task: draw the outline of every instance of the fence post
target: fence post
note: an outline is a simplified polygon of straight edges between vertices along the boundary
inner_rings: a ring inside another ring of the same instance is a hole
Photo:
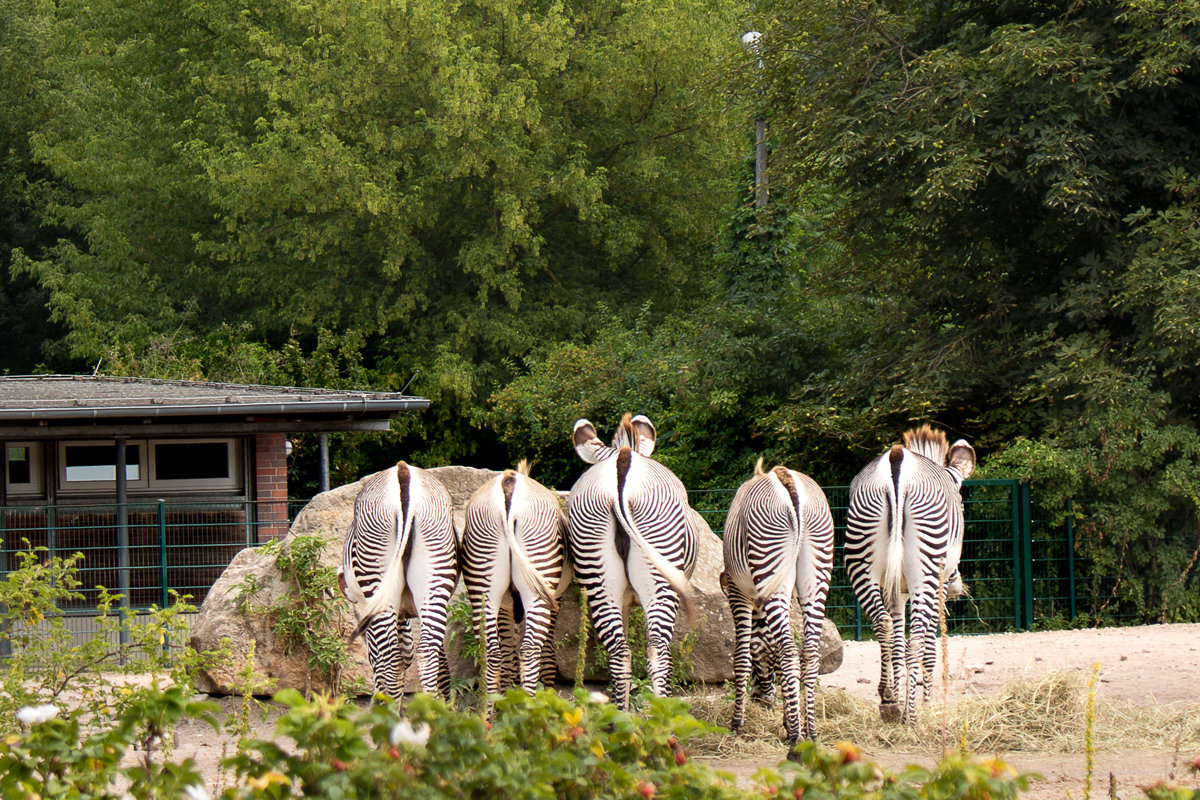
[[[130,549],[127,498],[127,444],[125,439],[118,437],[115,441],[115,452],[116,516],[118,547],[118,578],[120,597],[119,610],[121,623],[119,633],[119,642],[121,646],[120,664],[125,664],[125,652],[130,644],[130,632],[129,628],[131,606]]]
[[[5,577],[9,570],[8,553],[9,543],[7,535],[7,510],[0,506],[0,578]],[[8,635],[4,635],[0,640],[0,659],[8,658],[11,654],[11,641]],[[0,615],[7,615],[8,607],[0,602]]]
[[[1067,551],[1066,556],[1068,575],[1068,591],[1069,619],[1074,621],[1077,613],[1076,596],[1076,587],[1074,549],[1073,512],[1073,499],[1068,497],[1067,502],[1066,533],[1066,543]]]
[[[1024,557],[1023,584],[1023,590],[1025,594],[1023,602],[1024,618],[1023,630],[1032,630],[1034,621],[1033,565],[1030,486],[1024,483],[1019,483],[1022,540]]]
[[[1024,557],[1022,552],[1023,546],[1022,527],[1020,519],[1020,488],[1018,482],[1012,480],[1009,485],[1010,491],[1010,514],[1012,537],[1013,578],[1013,613],[1014,629],[1022,630],[1023,615],[1021,606],[1024,593],[1022,589]]]
[[[168,573],[167,558],[165,500],[160,497],[157,501],[160,564],[161,602],[161,608],[165,609],[168,605]]]

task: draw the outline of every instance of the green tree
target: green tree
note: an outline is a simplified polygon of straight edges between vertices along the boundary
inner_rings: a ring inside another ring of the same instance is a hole
[[[496,2],[258,4],[252,11],[225,1],[204,5],[102,2],[59,4],[51,42],[55,90],[51,116],[34,132],[34,156],[74,191],[51,205],[52,221],[76,237],[22,258],[20,267],[44,287],[73,357],[143,364],[155,349],[182,357],[169,368],[212,373],[213,336],[227,326],[246,344],[277,352],[291,341],[312,353],[320,330],[361,341],[361,355],[381,389],[406,384],[438,401],[428,418],[430,458],[469,456],[478,401],[510,375],[534,345],[594,332],[596,303],[634,310],[650,298],[659,314],[693,305],[728,193],[727,168],[735,138],[719,92],[716,66],[737,43],[732,6],[707,0],[639,4]]]
[[[808,386],[778,418],[788,422],[825,406],[877,430],[907,419],[934,419],[976,437],[986,469],[989,460],[1077,499],[1082,545],[1112,597],[1147,615],[1198,615],[1195,593],[1197,431],[1196,225],[1200,143],[1194,121],[1199,98],[1200,8],[1194,0],[1102,3],[847,2],[766,3],[774,22],[763,38],[763,88],[776,121],[776,165],[793,181],[828,181],[843,204],[826,232],[846,250],[839,267],[816,277],[849,313],[837,327],[858,334],[826,377]]]
[[[0,372],[30,373],[45,354],[42,349],[43,341],[61,333],[50,327],[45,307],[46,293],[27,277],[11,273],[11,253],[16,248],[37,248],[53,241],[53,233],[42,228],[42,217],[37,194],[32,189],[33,184],[48,177],[33,159],[28,142],[29,133],[45,116],[44,92],[45,84],[44,48],[51,15],[50,3],[0,0],[0,330],[5,331],[5,346],[0,349]]]

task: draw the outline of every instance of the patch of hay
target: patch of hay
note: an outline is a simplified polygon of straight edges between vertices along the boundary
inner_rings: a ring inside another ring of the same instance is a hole
[[[818,689],[816,704],[818,736],[826,744],[845,739],[871,750],[883,749],[927,753],[936,758],[949,748],[979,752],[1014,751],[1084,752],[1088,686],[1080,672],[1051,672],[1035,678],[1020,678],[1003,686],[997,693],[944,707],[938,700],[919,705],[916,722],[910,727],[881,721],[878,705],[841,689]],[[1125,701],[1096,701],[1094,728],[1097,741],[1103,749],[1189,749],[1200,745],[1200,704],[1140,705]],[[783,727],[781,702],[768,709],[750,701],[742,734],[715,734],[695,741],[696,754],[724,758],[782,758],[787,752],[782,743]],[[734,704],[727,696],[712,695],[693,699],[691,712],[698,718],[720,726],[728,726]]]
[[[697,756],[725,759],[761,759],[765,761],[777,761],[786,757],[786,748],[783,743],[783,715],[781,703],[769,708],[754,702],[747,702],[744,726],[738,735],[733,733],[712,734],[694,739],[689,750]],[[691,701],[691,713],[696,718],[728,729],[733,711],[733,701],[729,696],[715,694],[696,698]]]

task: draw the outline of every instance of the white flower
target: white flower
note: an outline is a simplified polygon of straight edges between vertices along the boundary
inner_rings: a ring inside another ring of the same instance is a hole
[[[596,704],[605,704],[609,702],[609,697],[601,692],[593,691],[589,693],[588,698],[589,702]]]
[[[31,725],[43,723],[55,718],[58,714],[58,708],[52,704],[38,705],[40,706],[23,707],[17,713],[17,717],[19,721],[27,725]]]
[[[188,800],[211,800],[211,796],[207,790],[202,786],[197,784],[191,784],[184,788],[184,793]]]
[[[415,730],[408,720],[402,720],[391,729],[390,739],[392,746],[405,745],[422,746],[426,744],[430,736],[430,729],[428,723],[421,723]]]

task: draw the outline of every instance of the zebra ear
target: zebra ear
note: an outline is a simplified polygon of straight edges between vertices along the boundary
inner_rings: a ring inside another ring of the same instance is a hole
[[[599,460],[599,453],[605,447],[599,438],[593,425],[587,419],[578,419],[574,426],[572,439],[575,450],[585,463],[594,464]]]
[[[651,456],[655,448],[656,440],[656,430],[652,422],[645,415],[638,415],[631,420],[635,435],[635,448],[637,452],[646,457]]]
[[[971,445],[964,440],[960,439],[953,444],[948,454],[948,466],[960,474],[962,480],[966,480],[974,471],[976,464],[976,455]]]

